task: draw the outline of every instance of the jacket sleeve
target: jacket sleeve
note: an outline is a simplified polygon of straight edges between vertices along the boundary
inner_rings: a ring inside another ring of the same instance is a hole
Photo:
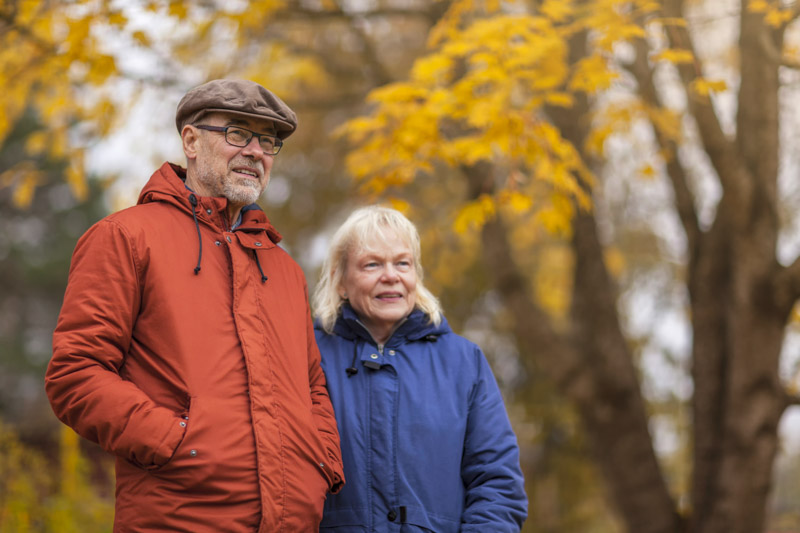
[[[478,369],[477,378],[471,391],[461,476],[466,490],[464,513],[462,517],[462,532],[519,532],[527,516],[527,498],[525,493],[523,476],[520,468],[518,443],[507,415],[501,394],[484,354],[475,347]]]
[[[169,460],[183,437],[185,430],[178,412],[157,405],[135,384],[122,378],[119,373],[127,354],[140,305],[141,261],[127,232],[115,222],[105,219],[92,227],[79,241],[73,254],[68,283],[53,339],[53,355],[45,374],[45,389],[56,416],[86,439],[99,444],[102,448],[145,468],[157,468]]]
[[[321,359],[314,332],[313,325],[309,311],[307,322],[308,355],[309,361],[309,380],[312,403],[312,412],[322,442],[326,449],[328,460],[328,468],[324,468],[330,479],[330,492],[334,494],[340,491],[345,483],[339,434],[336,421],[326,384],[326,379],[321,364]]]

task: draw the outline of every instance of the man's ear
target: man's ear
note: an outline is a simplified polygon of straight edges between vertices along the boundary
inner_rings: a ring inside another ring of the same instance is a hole
[[[181,132],[183,150],[187,160],[194,160],[197,156],[199,137],[198,130],[191,125],[187,124],[183,128]]]

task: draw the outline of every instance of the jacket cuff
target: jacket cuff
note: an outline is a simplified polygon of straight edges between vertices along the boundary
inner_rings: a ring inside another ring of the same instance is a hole
[[[326,474],[329,480],[329,491],[332,495],[338,493],[344,485],[345,481],[342,469],[341,461],[329,452],[328,455],[328,463],[325,467]]]
[[[341,491],[344,485],[344,480],[339,474],[334,472],[333,477],[333,481],[330,486],[329,491],[331,494],[335,494]]]

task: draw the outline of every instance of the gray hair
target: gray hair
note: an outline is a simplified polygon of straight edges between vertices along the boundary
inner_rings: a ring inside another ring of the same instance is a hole
[[[426,313],[432,323],[439,325],[442,319],[441,308],[437,298],[422,284],[423,276],[421,257],[420,237],[414,224],[400,212],[391,208],[375,205],[360,208],[354,211],[335,233],[322,269],[319,281],[314,290],[313,298],[314,316],[319,319],[324,330],[331,334],[342,305],[345,301],[338,292],[347,266],[349,254],[365,249],[367,243],[377,236],[385,236],[387,231],[392,232],[408,244],[412,251],[417,277],[415,307]]]

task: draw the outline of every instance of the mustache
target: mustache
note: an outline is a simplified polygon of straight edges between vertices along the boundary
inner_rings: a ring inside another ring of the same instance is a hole
[[[229,168],[247,168],[256,171],[261,175],[265,174],[264,173],[264,168],[263,163],[259,162],[255,162],[248,159],[234,159],[229,163]]]

